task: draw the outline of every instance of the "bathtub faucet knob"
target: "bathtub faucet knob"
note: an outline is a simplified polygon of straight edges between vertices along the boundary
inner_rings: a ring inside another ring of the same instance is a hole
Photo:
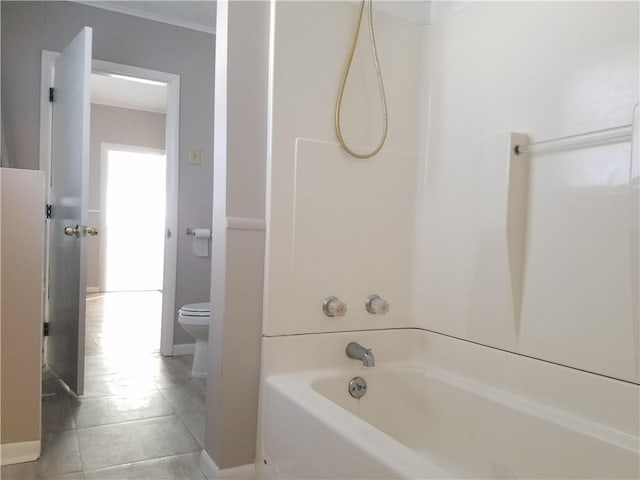
[[[347,313],[347,305],[334,296],[330,296],[325,298],[322,305],[324,314],[330,317],[343,316]]]
[[[361,361],[365,367],[371,367],[375,366],[375,359],[372,350],[365,347],[355,342],[352,342],[347,345],[346,350],[346,355],[350,358]]]
[[[378,314],[385,315],[389,310],[389,303],[377,295],[372,295],[367,298],[365,303],[366,309],[370,314]]]

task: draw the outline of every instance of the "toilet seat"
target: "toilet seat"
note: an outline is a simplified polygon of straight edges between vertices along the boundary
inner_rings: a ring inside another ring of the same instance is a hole
[[[211,304],[206,302],[201,303],[197,303],[185,305],[180,308],[179,313],[182,315],[192,317],[206,317],[210,316]]]
[[[211,303],[196,303],[182,306],[178,312],[178,322],[184,325],[193,325],[195,326],[200,325],[204,326],[209,324]]]
[[[196,303],[182,306],[178,311],[178,322],[184,331],[190,335],[195,339],[194,355],[191,376],[195,378],[206,378],[208,370],[208,350],[209,324],[211,317],[211,303]]]

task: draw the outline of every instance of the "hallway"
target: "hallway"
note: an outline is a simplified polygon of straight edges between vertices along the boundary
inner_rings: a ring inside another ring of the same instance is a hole
[[[85,369],[85,395],[77,397],[70,393],[48,368],[43,369],[42,403],[42,456],[38,461],[2,467],[1,475],[4,480],[67,479],[119,479],[204,480],[198,466],[204,431],[205,381],[190,378],[192,356],[164,357],[158,354],[161,294],[157,292],[115,292],[88,296]]]

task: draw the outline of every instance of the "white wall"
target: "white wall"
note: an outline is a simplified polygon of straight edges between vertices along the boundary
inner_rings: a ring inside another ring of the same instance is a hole
[[[111,143],[146,147],[165,150],[165,114],[95,104],[91,104],[91,111],[90,156],[89,218],[92,225],[101,225],[101,219],[104,212],[101,203],[101,143]],[[100,244],[99,237],[89,237],[87,247],[87,287],[100,287],[101,272],[100,267]],[[176,331],[180,327],[176,324]]]
[[[287,334],[411,326],[409,284],[411,276],[415,184],[420,152],[419,117],[421,94],[417,70],[421,61],[422,26],[379,12],[374,13],[379,58],[387,96],[389,123],[388,140],[379,154],[370,160],[358,160],[343,152],[336,140],[333,118],[339,83],[351,45],[357,6],[336,2],[277,2],[275,8],[271,89],[272,100],[267,219],[268,223],[264,334],[270,336]],[[342,122],[345,138],[358,150],[370,149],[378,143],[382,122],[375,72],[371,58],[365,20],[361,30],[358,50],[345,93]],[[322,300],[332,294],[347,302],[348,312],[344,317],[329,318],[322,313]],[[372,316],[365,311],[365,298],[376,293],[390,301],[390,313],[384,316]]]
[[[380,12],[374,13],[378,48],[389,104],[389,138],[381,153],[372,160],[353,160],[338,147],[333,126],[335,99],[350,43],[357,6],[348,3],[308,1],[272,3],[269,155],[267,167],[267,224],[263,334],[298,342],[298,334],[408,327],[425,329],[637,383],[638,348],[637,259],[632,232],[637,230],[629,187],[629,144],[623,144],[531,158],[520,179],[508,178],[507,132],[524,132],[534,141],[631,123],[633,105],[638,102],[638,3],[627,2],[476,2],[430,26],[417,25]],[[344,117],[346,137],[357,146],[375,145],[379,133],[380,117],[374,71],[362,53],[369,54],[365,27],[347,90]],[[511,216],[524,232],[517,257],[524,275],[520,307],[514,311],[509,276],[508,252],[504,216],[510,205],[495,193],[518,182],[522,209]],[[348,302],[347,316],[332,319],[322,315],[321,302],[329,294]],[[391,301],[388,315],[375,317],[365,312],[364,299],[374,292]]]
[[[413,319],[421,327],[535,357],[638,383],[638,292],[630,281],[639,274],[632,255],[639,245],[631,242],[630,231],[639,219],[632,215],[629,185],[630,143],[620,144],[522,158],[529,166],[522,308],[509,310],[508,267],[495,264],[504,254],[505,231],[492,230],[492,217],[506,207],[505,200],[492,204],[487,195],[507,176],[507,152],[498,157],[489,152],[506,131],[524,132],[537,141],[632,123],[632,108],[638,101],[639,35],[637,2],[478,2],[428,28],[425,40],[428,75],[425,84],[430,98],[427,165],[418,204],[419,239],[417,253]]]
[[[638,370],[637,265],[631,231],[637,228],[629,189],[630,143],[520,158],[509,175],[508,132],[522,132],[535,141],[632,123],[632,106],[638,102],[638,4],[619,2],[475,2],[429,26],[419,26],[379,12],[375,14],[377,41],[389,105],[389,138],[381,153],[371,160],[353,160],[341,151],[334,138],[333,115],[338,85],[350,43],[356,5],[316,2],[277,2],[275,8],[271,88],[272,102],[267,201],[267,266],[263,333],[267,336],[398,327],[418,327],[601,374],[638,382]],[[357,145],[374,145],[379,134],[380,116],[374,72],[370,63],[365,27],[347,91],[344,118],[346,137]],[[347,316],[331,319],[322,314],[321,301],[330,294],[348,302]],[[383,317],[366,314],[363,299],[374,292],[389,300],[392,309]],[[501,188],[519,197],[519,206],[498,195]],[[506,230],[519,225],[520,233]]]

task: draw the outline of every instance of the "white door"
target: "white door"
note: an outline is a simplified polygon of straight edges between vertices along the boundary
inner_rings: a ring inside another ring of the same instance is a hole
[[[47,343],[47,364],[77,395],[83,394],[84,384],[85,313],[86,291],[86,241],[83,237],[98,233],[87,226],[88,206],[90,92],[92,29],[86,26],[63,51],[55,61],[52,132],[51,189],[52,216],[49,231],[49,266],[48,303],[49,335]]]

